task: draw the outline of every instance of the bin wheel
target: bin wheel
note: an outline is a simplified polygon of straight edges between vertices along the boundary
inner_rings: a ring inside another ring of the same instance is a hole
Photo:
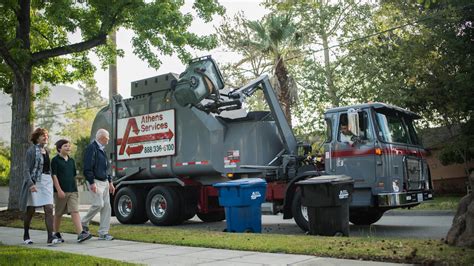
[[[307,207],[302,205],[301,200],[302,196],[301,195],[301,190],[297,189],[292,202],[292,211],[293,217],[297,225],[305,232],[309,230],[309,221],[308,216]]]
[[[126,187],[119,190],[114,198],[113,206],[116,217],[119,222],[123,224],[140,224],[145,223],[148,219],[145,209],[145,191],[139,189],[128,187]]]
[[[180,212],[180,199],[178,194],[173,188],[169,187],[159,186],[155,186],[148,194],[146,200],[146,211],[149,218],[152,223],[160,226],[165,225],[174,225],[182,222]]]
[[[378,221],[383,215],[384,211],[376,209],[370,208],[372,209],[350,209],[349,214],[349,220],[352,224],[357,225],[370,225]]]
[[[197,213],[197,216],[204,222],[214,222],[223,221],[225,218],[225,212],[223,211],[217,211],[219,212],[201,213]]]
[[[249,228],[248,228],[244,230],[244,233],[252,233],[255,231],[253,229]]]

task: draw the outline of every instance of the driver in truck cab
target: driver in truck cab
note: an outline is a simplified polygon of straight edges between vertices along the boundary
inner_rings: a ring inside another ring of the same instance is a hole
[[[349,130],[347,122],[342,122],[340,126],[340,134],[339,138],[341,142],[345,142],[353,146],[354,142],[353,140],[354,134]]]

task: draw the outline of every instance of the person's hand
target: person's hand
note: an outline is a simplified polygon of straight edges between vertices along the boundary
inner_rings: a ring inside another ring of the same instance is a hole
[[[115,188],[112,182],[109,182],[109,194],[110,192],[113,196],[115,192]]]
[[[35,185],[33,185],[28,189],[32,192],[37,192],[37,189]]]
[[[90,185],[90,189],[93,193],[97,193],[97,188],[95,183],[94,183]]]
[[[64,191],[60,190],[59,192],[58,190],[58,197],[62,199],[66,198],[65,197],[65,195]]]

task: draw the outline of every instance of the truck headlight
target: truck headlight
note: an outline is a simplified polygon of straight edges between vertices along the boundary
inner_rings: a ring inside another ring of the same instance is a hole
[[[399,184],[399,180],[397,179],[398,180],[393,180],[392,183],[392,187],[394,192],[398,192],[400,191]]]

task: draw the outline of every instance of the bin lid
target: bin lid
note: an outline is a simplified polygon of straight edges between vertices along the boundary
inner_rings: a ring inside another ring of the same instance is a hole
[[[322,175],[324,176],[319,176],[300,181],[295,184],[302,185],[318,184],[329,183],[340,183],[353,182],[353,178],[345,175]]]
[[[217,183],[212,186],[217,187],[232,187],[236,186],[243,187],[249,187],[253,186],[266,185],[266,181],[264,179],[258,178],[245,178],[243,179],[239,179],[226,182]]]

